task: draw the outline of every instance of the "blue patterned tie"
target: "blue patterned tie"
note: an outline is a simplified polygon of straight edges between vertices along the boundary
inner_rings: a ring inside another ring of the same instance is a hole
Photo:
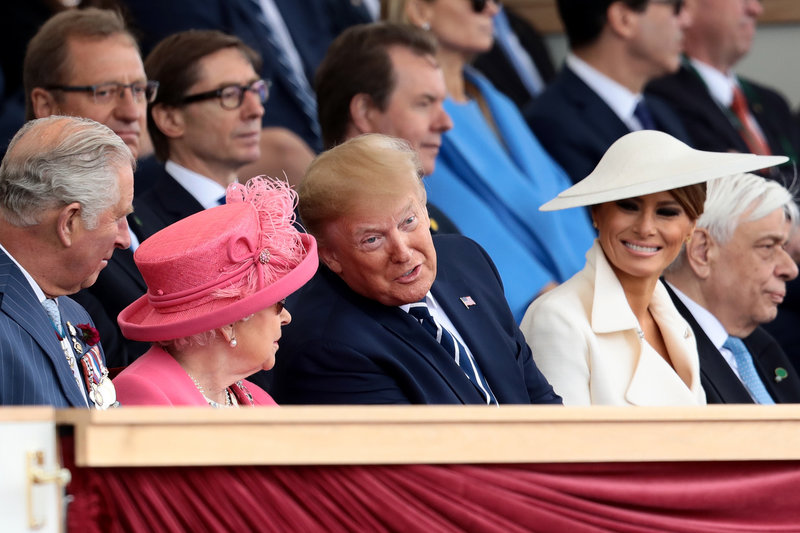
[[[255,6],[256,18],[265,30],[265,35],[272,49],[279,68],[283,75],[290,85],[294,94],[298,99],[302,109],[309,119],[309,127],[318,138],[322,133],[317,118],[317,107],[316,96],[304,74],[298,72],[292,65],[287,53],[281,45],[272,26],[265,16],[259,0],[249,0]]]
[[[639,121],[643,129],[650,130],[656,129],[655,123],[649,110],[647,105],[642,98],[637,104],[634,110],[634,115]]]
[[[752,357],[741,339],[730,335],[722,346],[731,351],[737,364],[739,376],[753,398],[759,404],[764,404],[771,405],[775,403],[766,389],[758,375],[753,362]]]
[[[42,304],[53,325],[58,332],[63,338],[64,332],[61,322],[60,312],[57,304],[55,300],[50,298],[43,300]]]
[[[459,366],[469,379],[479,390],[484,397],[487,404],[494,404],[498,403],[476,363],[467,353],[465,348],[450,332],[435,321],[424,302],[418,302],[411,305],[408,312],[421,323],[424,329],[436,339]]]

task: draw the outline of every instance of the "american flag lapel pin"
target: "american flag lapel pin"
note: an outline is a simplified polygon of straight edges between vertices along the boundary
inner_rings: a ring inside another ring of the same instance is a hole
[[[469,309],[472,306],[477,305],[471,296],[462,296],[464,297],[460,297],[461,302],[465,305],[465,307]]]

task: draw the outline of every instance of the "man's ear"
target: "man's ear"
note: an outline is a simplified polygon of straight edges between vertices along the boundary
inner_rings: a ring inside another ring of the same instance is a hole
[[[151,111],[151,116],[154,123],[159,130],[166,136],[170,138],[178,138],[183,136],[185,131],[185,121],[182,108],[167,106],[163,104],[156,104]]]
[[[31,92],[31,104],[33,113],[36,118],[42,118],[54,115],[59,114],[60,108],[55,98],[51,92],[40,87],[36,87]]]
[[[377,131],[373,122],[376,108],[371,97],[365,93],[358,93],[351,99],[349,108],[351,121],[356,130],[361,134],[368,133],[374,133]]]
[[[713,265],[718,255],[718,247],[705,228],[696,228],[691,235],[691,239],[685,244],[686,250],[686,258],[690,267],[697,277],[701,279],[706,279],[710,276]]]
[[[56,218],[56,230],[57,236],[62,245],[67,248],[71,246],[76,236],[83,228],[83,221],[81,217],[82,209],[78,202],[73,202],[61,208]]]
[[[342,270],[342,265],[338,260],[337,255],[335,252],[324,246],[318,246],[318,252],[319,256],[323,263],[332,271],[337,274],[341,274]]]
[[[615,1],[610,4],[606,12],[607,27],[616,35],[625,39],[629,39],[635,35],[639,28],[638,18],[641,14],[628,6],[623,1]]]

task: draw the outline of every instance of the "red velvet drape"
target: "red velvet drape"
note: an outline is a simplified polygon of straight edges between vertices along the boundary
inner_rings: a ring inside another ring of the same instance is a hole
[[[146,532],[275,532],[300,531],[495,532],[538,531],[549,532],[620,531],[731,532],[800,531],[800,462],[759,461],[751,462],[552,464],[498,465],[313,466],[257,466],[182,468],[76,468],[72,465],[73,481],[67,490],[75,497],[68,510],[68,532],[80,533],[137,531]]]

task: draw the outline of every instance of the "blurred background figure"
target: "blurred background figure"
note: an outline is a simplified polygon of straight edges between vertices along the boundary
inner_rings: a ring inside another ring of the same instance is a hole
[[[582,0],[557,0],[558,10],[569,40],[570,50],[563,67],[556,79],[525,111],[527,122],[550,155],[566,170],[573,182],[578,182],[591,172],[611,144],[626,133],[643,129],[657,129],[688,142],[688,136],[681,123],[669,106],[655,97],[645,96],[641,93],[649,81],[679,69],[684,31],[689,20],[681,1],[627,0],[601,0],[590,2]]]
[[[507,6],[499,5],[498,11],[494,17],[494,44],[490,50],[477,56],[472,63],[493,85],[507,96],[521,109],[535,99],[555,77],[556,71],[550,53],[542,36],[530,22],[518,15]]]
[[[331,45],[317,72],[315,83],[324,145],[329,149],[355,136],[366,133],[380,133],[406,139],[418,153],[426,176],[433,173],[443,134],[452,127],[452,122],[443,107],[446,91],[443,74],[435,58],[438,45],[430,33],[412,26],[387,23],[373,23],[353,26],[344,31]],[[455,233],[459,230],[436,206],[428,202],[427,207],[432,232]]]
[[[219,407],[274,405],[272,398],[260,388],[244,379],[252,374],[274,366],[282,326],[290,322],[291,316],[284,305],[286,298],[312,277],[318,266],[315,239],[309,235],[299,233],[293,224],[296,195],[284,182],[254,178],[245,185],[235,184],[228,188],[226,205],[203,211],[167,227],[142,243],[134,257],[148,285],[148,293],[121,312],[119,320],[123,333],[132,339],[154,343],[151,349],[114,379],[121,405],[189,405]]]

